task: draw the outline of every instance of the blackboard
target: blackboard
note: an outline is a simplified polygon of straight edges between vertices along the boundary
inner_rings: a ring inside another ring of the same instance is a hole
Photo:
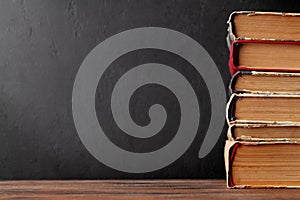
[[[182,121],[180,103],[175,94],[166,87],[153,83],[141,87],[133,93],[128,106],[130,116],[137,125],[145,126],[151,122],[147,111],[154,104],[159,104],[164,107],[167,114],[166,122],[158,133],[152,137],[144,138],[134,137],[122,132],[113,119],[110,97],[117,81],[128,71],[136,66],[148,63],[158,63],[169,66],[189,82],[197,98],[200,117],[192,140],[181,154],[165,162],[173,155],[171,149],[168,156],[154,157],[158,160],[146,160],[144,164],[138,163],[131,163],[119,154],[108,161],[99,161],[84,144],[74,121],[74,83],[81,67],[92,51],[105,41],[110,49],[114,42],[106,40],[125,31],[142,30],[147,34],[145,41],[157,40],[156,34],[162,33],[166,39],[161,41],[168,46],[177,45],[178,54],[182,54],[199,47],[207,53],[205,58],[211,59],[208,64],[215,66],[216,77],[220,77],[226,91],[224,103],[228,95],[227,87],[230,77],[227,65],[229,54],[225,39],[227,27],[226,22],[230,13],[235,10],[277,11],[284,12],[300,12],[299,1],[281,0],[238,1],[198,0],[109,0],[89,0],[85,1],[49,0],[44,1],[24,0],[0,1],[0,179],[65,179],[160,178],[225,179],[223,151],[227,127],[224,120],[215,134],[219,136],[210,152],[200,159],[199,152],[213,115],[224,116],[226,112],[212,113],[212,101],[206,79],[211,78],[200,74],[189,61],[189,55],[183,58],[165,49],[156,49],[151,45],[142,49],[129,51],[114,60],[105,71],[96,87],[95,96],[95,114],[109,141],[127,151],[136,153],[130,155],[143,157],[143,153],[156,151],[172,142]],[[188,43],[168,39],[178,37],[191,42],[190,50],[186,49]],[[212,91],[217,95],[223,94],[221,89]],[[133,166],[130,171],[125,169],[123,165]],[[118,35],[125,42],[128,36]],[[151,168],[156,162],[164,164]],[[78,117],[86,116],[79,110]],[[173,75],[164,78],[172,80]],[[133,42],[132,32],[128,32]],[[198,108],[189,106],[192,111]],[[154,31],[152,36],[148,30]],[[94,138],[88,138],[92,142]]]

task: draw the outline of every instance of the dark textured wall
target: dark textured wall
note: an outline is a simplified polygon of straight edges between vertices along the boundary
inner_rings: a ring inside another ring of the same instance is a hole
[[[298,1],[276,0],[245,1],[197,0],[101,0],[74,1],[60,0],[10,0],[2,0],[0,4],[0,42],[1,46],[0,55],[0,179],[53,179],[114,178],[225,178],[223,159],[223,150],[226,128],[225,126],[221,137],[212,152],[203,159],[199,159],[197,155],[204,135],[198,134],[192,145],[184,155],[172,164],[158,171],[141,174],[133,174],[116,171],[102,164],[90,155],[80,141],[75,128],[72,115],[72,88],[77,71],[87,54],[98,44],[110,36],[128,29],[147,26],[163,27],[179,31],[191,37],[202,45],[212,57],[222,75],[225,85],[227,85],[230,77],[227,67],[228,51],[225,41],[226,29],[226,21],[231,11],[236,10],[256,10],[300,12]],[[147,60],[160,59],[170,63],[186,65],[183,61],[155,52],[145,51],[143,57],[133,53],[115,65],[131,65],[135,59]],[[203,119],[200,124],[206,127],[207,120]],[[136,151],[142,151],[141,147],[134,147]],[[206,105],[210,101],[205,100],[202,104]]]

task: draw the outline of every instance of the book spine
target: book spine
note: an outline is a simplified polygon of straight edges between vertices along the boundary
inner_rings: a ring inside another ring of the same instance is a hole
[[[235,153],[237,148],[240,144],[236,141],[231,141],[227,140],[225,145],[224,154],[225,165],[226,177],[226,184],[228,188],[234,188],[235,186],[233,181],[232,172],[232,165]]]
[[[230,47],[234,40],[235,42],[236,38],[236,37],[234,33],[234,24],[233,22],[234,16],[236,13],[236,11],[235,11],[231,13],[228,19],[227,23],[228,27],[227,30],[227,34],[226,39],[228,48],[230,51]]]
[[[229,141],[235,141],[236,139],[234,134],[234,130],[235,124],[230,124],[232,125],[229,125],[227,133],[227,137]]]
[[[242,38],[244,37],[239,38],[236,36],[234,22],[234,17],[239,14],[243,14],[252,15],[256,12],[252,11],[233,11],[229,16],[228,20],[227,21],[228,28],[227,29],[227,34],[226,38],[228,47],[230,49],[231,44],[235,41],[241,39],[252,39],[250,38]]]
[[[236,93],[244,93],[248,91],[242,90],[236,90],[235,87],[236,82],[238,78],[243,76],[243,74],[245,74],[252,75],[252,71],[237,71],[232,77],[229,84],[229,90],[231,94]]]
[[[232,94],[236,92],[235,88],[235,84],[237,80],[238,76],[242,75],[241,74],[240,70],[239,72],[238,70],[232,77],[229,83],[229,90],[230,94]]]
[[[239,98],[236,94],[232,94],[227,104],[226,109],[226,118],[228,125],[232,124],[233,120],[234,122],[236,118],[235,115],[235,103],[238,98]]]
[[[236,55],[235,57],[236,51],[236,46],[237,44],[238,46],[237,41],[236,41],[232,42],[232,43],[230,47],[230,56],[229,61],[228,63],[231,75],[233,75],[239,70],[237,70],[235,65]]]
[[[233,41],[232,38],[231,38],[229,33],[227,33],[226,40],[227,45],[229,52],[230,50],[230,48]]]

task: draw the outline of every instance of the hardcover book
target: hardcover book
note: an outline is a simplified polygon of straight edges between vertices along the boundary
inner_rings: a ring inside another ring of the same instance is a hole
[[[269,124],[276,123],[300,123],[300,95],[286,95],[264,94],[232,94],[228,103],[226,111],[227,121],[229,125],[235,123],[243,123],[250,124],[259,123],[257,124],[265,123]]]
[[[276,72],[254,71],[237,71],[232,77],[229,85],[229,89],[231,93],[256,93],[287,94],[300,94],[300,73]]]
[[[300,53],[300,42],[284,41],[275,41],[253,40],[238,40],[233,42],[231,46],[230,53],[229,65],[231,73],[233,74],[237,71],[251,70],[262,71],[267,71],[290,72],[300,72],[300,61],[299,57]]]
[[[299,141],[262,142],[226,141],[225,152],[224,151],[227,182],[227,186],[230,188],[294,188],[300,188],[300,145]]]
[[[297,141],[295,140],[300,141],[300,123],[271,123],[267,124],[232,124],[229,126],[227,136],[228,134],[228,139],[234,141],[234,140],[239,141]]]
[[[228,24],[228,32],[227,41],[229,45],[234,41],[239,39],[246,40],[256,39],[257,40],[272,40],[291,41],[300,40],[300,14],[298,13],[269,12],[245,11],[236,11],[230,14],[227,24]]]

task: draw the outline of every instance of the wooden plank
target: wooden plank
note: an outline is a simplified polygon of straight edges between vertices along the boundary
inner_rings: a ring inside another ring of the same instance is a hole
[[[153,199],[157,200],[164,199],[207,199],[211,200],[216,199],[234,199],[238,198],[245,199],[268,199],[272,198],[287,199],[299,199],[300,195],[300,190],[294,189],[227,189],[224,180],[70,180],[66,181],[0,181],[0,199],[61,199],[65,200],[74,199],[83,199],[87,200],[94,199],[106,199],[110,200],[127,199],[135,199],[144,200]]]

